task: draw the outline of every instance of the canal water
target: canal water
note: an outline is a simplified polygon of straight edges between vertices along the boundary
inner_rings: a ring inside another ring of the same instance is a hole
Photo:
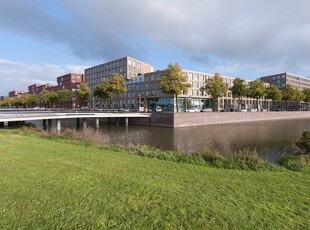
[[[126,145],[130,143],[137,144],[142,144],[154,146],[161,149],[174,150],[191,154],[203,151],[205,149],[217,149],[223,153],[228,154],[236,150],[249,149],[256,149],[258,153],[268,160],[273,161],[281,155],[289,150],[300,137],[303,131],[310,130],[310,119],[300,119],[295,120],[291,120],[269,121],[248,123],[228,124],[205,126],[174,128],[155,127],[138,125],[130,125],[126,127],[122,125],[101,125],[100,130],[107,138],[111,144],[121,144]],[[89,126],[95,127],[94,123],[90,122]],[[75,127],[71,125],[66,124],[68,126]]]

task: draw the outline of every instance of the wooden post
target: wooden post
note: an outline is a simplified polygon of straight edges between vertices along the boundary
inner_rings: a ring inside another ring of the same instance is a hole
[[[42,126],[43,124],[43,128],[46,132],[47,130],[47,120],[45,119],[42,120],[43,123]]]
[[[52,120],[50,119],[48,120],[47,121],[47,129],[49,132],[52,128]]]
[[[78,118],[76,118],[76,128],[79,129],[80,127],[80,119]]]

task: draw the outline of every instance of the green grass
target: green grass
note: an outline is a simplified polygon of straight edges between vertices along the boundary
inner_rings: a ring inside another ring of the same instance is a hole
[[[85,146],[40,137],[36,135],[22,135],[8,130],[0,130],[0,229],[105,229],[109,228],[124,229],[246,229],[310,229],[310,171],[307,169],[297,172],[284,169],[278,171],[270,170],[259,171],[218,168],[149,158],[127,153],[122,149],[117,152],[91,145]]]

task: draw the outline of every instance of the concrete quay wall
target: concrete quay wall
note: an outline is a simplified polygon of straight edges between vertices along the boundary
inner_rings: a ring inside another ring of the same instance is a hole
[[[233,123],[249,122],[268,121],[277,120],[300,119],[305,119],[310,118],[310,111],[298,111],[288,112],[283,112],[212,112],[180,113],[156,113],[152,114],[150,123],[152,126],[171,127],[171,128],[178,127],[198,126],[203,125],[211,125]]]

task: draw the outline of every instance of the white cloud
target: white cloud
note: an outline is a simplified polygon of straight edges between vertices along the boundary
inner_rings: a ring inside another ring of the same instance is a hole
[[[77,15],[85,25],[89,25],[88,30],[97,41],[96,46],[111,46],[111,50],[118,46],[122,47],[122,42],[117,39],[117,35],[122,34],[128,44],[134,40],[135,35],[147,38],[149,42],[154,42],[167,50],[178,49],[189,57],[195,56],[200,57],[217,56],[230,62],[235,62],[253,66],[257,64],[272,66],[276,65],[280,68],[294,69],[301,72],[308,71],[302,67],[308,64],[310,57],[310,15],[307,11],[310,7],[310,1],[306,0],[270,0],[236,0],[232,1],[220,0],[169,0],[160,0],[154,1],[134,0],[120,1],[110,0],[102,1],[98,0],[88,1],[81,1],[77,5],[75,0],[61,1],[70,11]],[[132,52],[128,46],[126,52]],[[139,48],[143,49],[143,43]]]
[[[308,12],[310,8],[310,1],[306,0],[234,0],[230,1],[224,0],[158,0],[154,1],[136,0],[92,0],[88,1],[60,0],[53,2],[61,13],[51,13],[42,5],[37,2],[28,0],[21,1],[13,0],[4,0],[1,5],[0,12],[0,27],[26,34],[41,40],[67,44],[75,55],[86,60],[107,60],[117,57],[129,55],[147,61],[152,54],[152,43],[169,53],[177,50],[190,60],[197,63],[217,57],[224,60],[228,66],[222,68],[229,70],[232,66],[259,72],[264,65],[269,69],[294,72],[298,74],[310,75],[308,65],[310,58],[310,16]],[[65,17],[63,12],[70,16]]]
[[[63,66],[55,65],[46,63],[40,64],[35,64],[18,62],[4,59],[0,59],[0,74],[1,78],[0,83],[0,96],[4,96],[8,95],[8,92],[14,90],[22,90],[27,91],[29,85],[36,84],[44,84],[48,83],[56,85],[56,81],[57,77],[61,76],[68,73],[83,73],[86,67],[82,66],[65,65]]]

